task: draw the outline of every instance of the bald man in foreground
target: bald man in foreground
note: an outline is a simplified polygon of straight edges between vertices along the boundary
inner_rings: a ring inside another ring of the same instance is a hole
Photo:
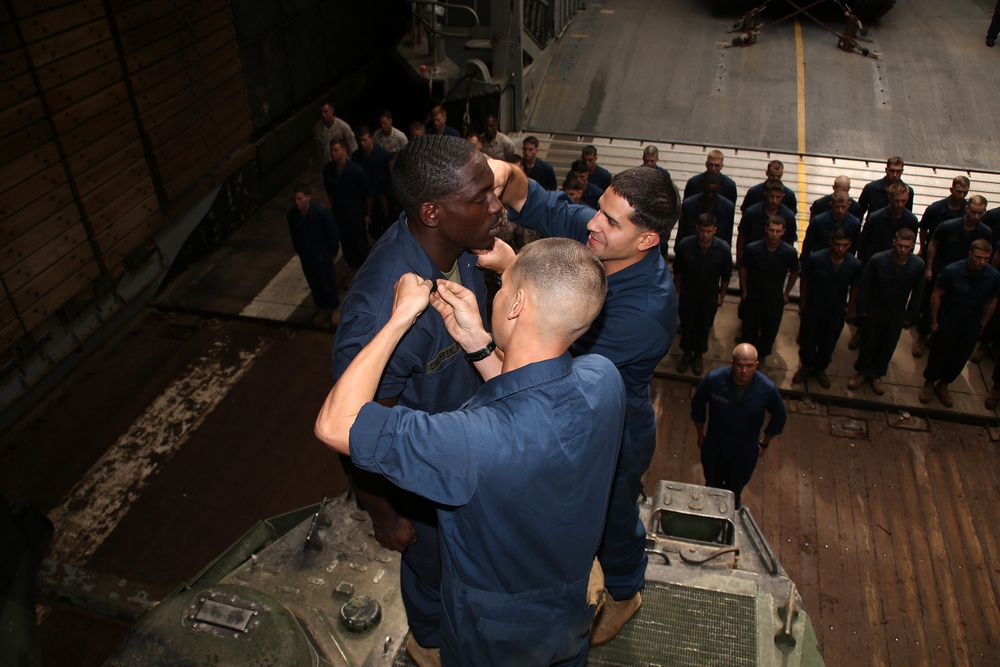
[[[692,400],[691,417],[694,422],[707,486],[730,490],[735,494],[736,508],[741,507],[741,492],[750,479],[756,466],[758,458],[763,457],[772,439],[783,431],[787,413],[779,392],[772,381],[763,374],[757,372],[758,360],[757,350],[750,344],[742,343],[733,350],[731,365],[714,370],[704,377],[698,386]],[[765,414],[770,413],[770,419],[761,436]],[[708,420],[707,434],[704,426]]]
[[[623,382],[613,363],[598,355],[569,356],[568,349],[602,310],[608,282],[599,259],[582,245],[567,239],[544,239],[527,245],[506,269],[493,305],[492,336],[483,329],[474,293],[443,278],[435,283],[407,273],[397,282],[392,313],[384,327],[353,360],[327,397],[316,423],[316,436],[331,448],[351,456],[355,466],[380,473],[400,487],[437,502],[442,564],[441,664],[488,666],[585,665],[593,608],[588,603],[587,589],[592,563],[600,542],[627,404]],[[373,401],[380,376],[396,345],[419,318],[439,317],[487,383],[459,410],[433,414],[397,406],[390,409]],[[423,312],[429,301],[438,312]]]

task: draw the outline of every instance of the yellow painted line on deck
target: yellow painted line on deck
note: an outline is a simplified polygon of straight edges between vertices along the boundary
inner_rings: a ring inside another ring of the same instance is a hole
[[[798,202],[798,226],[800,231],[799,242],[804,238],[805,223],[808,219],[807,213],[808,209],[806,183],[806,166],[804,157],[806,149],[805,77],[804,50],[801,25],[800,21],[794,20],[795,32],[797,75],[797,132],[798,176],[796,197]]]

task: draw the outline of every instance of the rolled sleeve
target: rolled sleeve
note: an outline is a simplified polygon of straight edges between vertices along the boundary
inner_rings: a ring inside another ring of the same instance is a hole
[[[374,403],[367,403],[359,413],[350,433],[350,449],[351,459],[357,467],[381,474],[398,486],[436,502],[448,505],[457,506],[467,503],[475,490],[477,475],[477,457],[465,414],[461,411],[431,415],[399,406],[390,408]]]

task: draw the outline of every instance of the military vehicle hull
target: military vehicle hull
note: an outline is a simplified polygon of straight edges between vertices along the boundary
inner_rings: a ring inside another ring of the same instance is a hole
[[[151,665],[174,667],[203,665],[252,667],[271,664],[338,667],[411,665],[405,650],[408,630],[399,590],[399,555],[377,545],[369,518],[348,495],[309,509],[307,518],[280,535],[283,520],[262,522],[195,579],[139,621],[106,666],[112,667]],[[791,580],[780,566],[748,510],[735,511],[733,495],[727,491],[665,481],[641,504],[650,561],[643,606],[615,641],[591,651],[588,665],[823,665],[813,627]]]

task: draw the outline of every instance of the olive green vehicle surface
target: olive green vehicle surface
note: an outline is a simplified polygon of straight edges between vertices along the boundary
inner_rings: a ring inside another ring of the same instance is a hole
[[[411,666],[405,647],[408,631],[399,590],[399,554],[378,546],[367,515],[347,495],[276,519],[262,522],[197,577],[137,622],[106,667],[150,665],[183,667],[209,664],[215,666]],[[588,664],[597,667],[659,665],[823,665],[813,628],[795,588],[746,508],[736,512],[731,492],[662,480],[641,505],[650,561],[641,609],[615,640],[590,652]]]

